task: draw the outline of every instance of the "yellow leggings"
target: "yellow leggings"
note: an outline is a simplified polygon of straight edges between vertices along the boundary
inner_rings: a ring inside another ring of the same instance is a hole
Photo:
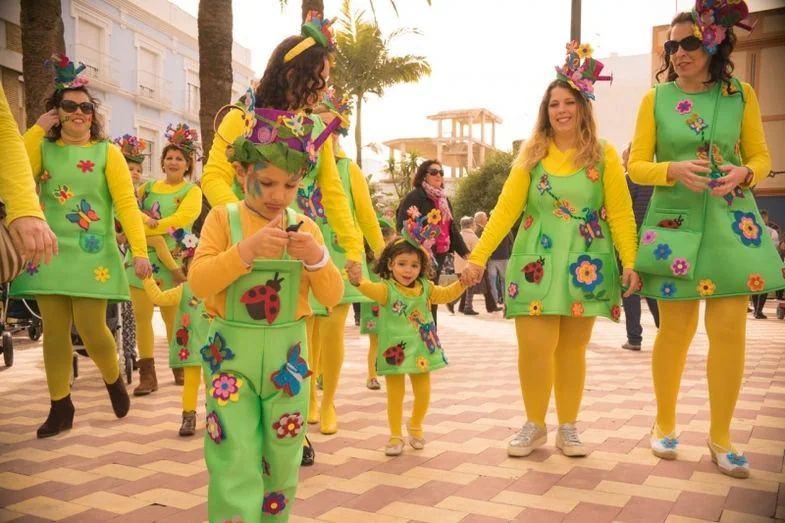
[[[711,415],[710,440],[722,448],[731,448],[730,425],[740,389],[744,371],[746,331],[746,311],[748,296],[706,299],[705,326],[709,341],[707,368],[708,385]],[[687,352],[697,328],[699,316],[699,300],[684,301],[659,301],[660,313],[660,326],[653,349],[652,366],[653,379],[657,403],[657,424],[661,437],[674,433],[676,426],[676,405]]]
[[[316,385],[316,380],[321,372],[321,363],[320,359],[321,351],[321,338],[319,334],[319,330],[320,326],[316,320],[316,316],[308,316],[306,319],[308,343],[309,366],[312,373],[311,380],[309,410],[309,423],[314,423],[318,421],[318,391]]]
[[[43,348],[45,369],[50,398],[55,401],[70,395],[70,378],[73,348],[71,342],[71,333],[72,319],[89,355],[99,369],[105,382],[109,384],[115,383],[119,376],[119,368],[117,358],[117,350],[114,338],[106,323],[107,299],[80,298],[60,295],[44,295],[36,297],[43,323]]]
[[[528,420],[544,428],[552,388],[555,389],[555,401],[559,424],[572,423],[576,422],[582,398],[586,374],[585,351],[590,340],[595,318],[591,317],[576,318],[563,316],[520,316],[515,318],[518,347],[518,365],[520,384]]]
[[[413,389],[414,397],[412,412],[409,423],[409,434],[416,437],[422,437],[423,430],[422,425],[430,403],[431,384],[430,379],[430,373],[410,374],[409,378]],[[389,375],[385,376],[387,396],[387,405],[388,423],[392,438],[400,438],[402,434],[402,421],[405,390],[405,375]]]
[[[376,366],[376,362],[378,345],[378,335],[374,334],[369,334],[369,348],[367,356],[367,362],[368,366],[367,377],[368,380],[375,378],[377,378]]]
[[[202,371],[201,367],[184,367],[184,385],[182,393],[182,401],[183,411],[195,411],[197,407],[199,387],[202,380]]]
[[[315,331],[318,335],[319,341],[314,342],[320,346],[320,353],[315,361],[319,364],[314,369],[321,369],[323,380],[322,409],[333,407],[335,395],[337,391],[340,374],[344,359],[344,339],[345,323],[351,304],[339,304],[332,310],[329,316],[320,316],[315,319]]]
[[[136,338],[140,359],[150,358],[154,358],[154,338],[153,323],[154,305],[143,289],[134,287],[130,287],[130,293],[134,311],[136,332]],[[166,327],[167,341],[170,342],[174,331],[174,327],[178,306],[171,306],[169,307],[160,307],[160,312]]]

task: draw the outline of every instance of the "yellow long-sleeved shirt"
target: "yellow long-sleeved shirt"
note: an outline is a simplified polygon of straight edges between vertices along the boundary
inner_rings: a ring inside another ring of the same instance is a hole
[[[0,156],[3,160],[0,164],[0,198],[5,203],[6,219],[8,224],[21,217],[33,217],[44,219],[44,214],[40,207],[34,180],[24,144],[6,98],[2,85],[0,83]]]
[[[615,149],[610,143],[606,143],[604,151],[603,195],[613,242],[619,253],[624,268],[633,268],[637,252],[637,233],[632,206],[631,199],[620,159]],[[515,163],[503,188],[496,206],[479,242],[470,255],[469,262],[483,267],[493,251],[509,231],[526,206],[529,192],[530,174],[521,164]],[[575,153],[574,148],[562,153],[552,142],[546,157],[542,161],[544,167],[551,176],[568,176],[576,171],[573,161]]]
[[[382,232],[371,199],[367,181],[364,174],[359,166],[351,160],[349,170],[349,175],[352,191],[352,195],[355,211],[358,226],[362,235],[367,241],[371,248],[377,258],[380,256],[385,244]],[[338,158],[344,157],[340,151]]]
[[[434,304],[444,304],[449,303],[461,296],[465,289],[459,279],[447,286],[442,286],[436,285],[429,281],[427,283],[430,288],[430,302]],[[389,288],[386,282],[372,282],[368,280],[362,280],[357,288],[362,294],[382,305],[387,304]],[[418,279],[412,287],[406,287],[395,281],[396,289],[407,297],[416,297],[421,295],[423,291],[422,283]]]
[[[188,281],[194,294],[204,299],[207,311],[224,319],[227,288],[241,276],[250,272],[251,268],[246,266],[239,253],[237,245],[232,244],[227,210],[225,206],[213,207],[208,215],[202,228],[200,242],[189,270]],[[309,289],[313,291],[314,297],[326,307],[333,307],[339,303],[343,295],[343,279],[341,273],[332,261],[324,267],[315,271],[302,270],[296,316],[301,318],[312,314],[308,301]],[[239,209],[244,239],[266,225],[269,221],[248,211],[246,205],[240,205]],[[307,217],[298,214],[296,220],[304,222],[299,232],[309,232],[320,246],[325,244],[317,225]]]
[[[126,161],[118,147],[110,142],[107,147],[105,175],[115,211],[130,245],[131,251],[134,257],[148,258],[143,225],[139,214],[137,201]],[[42,143],[45,139],[45,131],[39,125],[34,125],[24,134],[24,141],[34,178],[38,179],[42,170]],[[63,140],[57,140],[57,145],[64,146]]]
[[[202,192],[197,185],[193,185],[184,196],[175,213],[158,220],[158,225],[154,228],[150,228],[147,224],[147,215],[141,212],[141,216],[146,236],[165,235],[170,228],[184,228],[192,225],[200,215],[202,206]],[[152,192],[162,194],[170,194],[175,193],[182,189],[188,181],[184,180],[175,185],[171,185],[163,181],[157,181],[153,183],[150,189]],[[141,196],[144,191],[145,183],[137,189],[137,196]]]
[[[364,256],[364,248],[361,236],[354,226],[347,199],[342,187],[335,163],[332,140],[328,139],[320,150],[321,161],[320,170],[317,174],[317,180],[322,193],[322,200],[326,215],[341,244],[347,252],[347,260],[359,262]],[[207,164],[204,168],[201,183],[202,190],[212,206],[234,202],[238,200],[231,188],[235,178],[235,170],[227,160],[226,151],[227,147],[243,134],[245,124],[240,111],[230,111],[223,119],[215,135]]]
[[[152,303],[160,307],[170,307],[179,305],[183,292],[183,286],[179,285],[166,291],[162,291],[152,278],[146,278],[143,282],[145,292],[150,299]]]
[[[642,185],[665,186],[673,186],[675,181],[668,181],[667,174],[670,162],[666,161],[657,162],[653,161],[656,144],[656,123],[654,114],[655,96],[655,89],[651,89],[644,96],[639,109],[635,131],[628,162],[628,169],[630,177],[634,182]],[[741,83],[745,101],[740,132],[742,162],[745,166],[751,169],[753,176],[750,186],[753,186],[768,176],[772,164],[765,139],[759,103],[754,90],[748,83]]]

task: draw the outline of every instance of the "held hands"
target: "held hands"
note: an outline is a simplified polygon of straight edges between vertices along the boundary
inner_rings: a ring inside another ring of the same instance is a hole
[[[137,257],[133,258],[134,265],[134,269],[136,276],[142,280],[149,278],[152,274],[152,266],[147,258]]]
[[[669,180],[673,180],[681,183],[694,192],[703,192],[707,187],[709,182],[709,178],[703,175],[711,173],[711,165],[709,161],[705,160],[689,160],[685,161],[671,162],[668,166],[667,176]]]
[[[158,225],[158,220],[154,219],[155,218],[148,217],[147,220],[147,226],[151,229],[155,229]]]
[[[53,127],[60,123],[59,116],[57,109],[55,107],[49,111],[41,115],[35,124],[40,127],[47,133]]]
[[[362,277],[362,266],[359,262],[348,260],[345,265],[345,269],[350,283],[355,286],[359,285],[361,281]]]
[[[58,254],[58,242],[56,237],[48,225],[46,221],[36,217],[22,217],[14,220],[9,226],[9,231],[13,242],[17,250],[22,253],[22,257],[26,260],[30,260],[33,265],[39,265],[42,259],[49,265],[52,257]]]
[[[716,180],[716,184],[712,190],[711,194],[714,196],[723,196],[729,193],[738,186],[743,184],[749,174],[748,168],[741,166],[737,166],[730,164],[725,164],[719,167],[719,170],[727,174],[724,176]]]
[[[482,281],[483,276],[484,272],[484,268],[477,265],[473,263],[469,262],[463,271],[460,277],[462,284],[466,287],[470,287]]]
[[[641,281],[639,275],[633,269],[629,269],[625,268],[622,273],[622,284],[623,290],[626,289],[624,293],[623,292],[623,297],[626,298],[639,291],[641,287]]]

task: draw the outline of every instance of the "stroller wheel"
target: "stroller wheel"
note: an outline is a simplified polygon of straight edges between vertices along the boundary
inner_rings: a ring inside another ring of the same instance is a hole
[[[135,361],[131,356],[126,356],[124,362],[124,367],[126,380],[127,384],[132,384],[132,378],[134,369],[134,365]]]
[[[41,337],[42,333],[42,329],[40,325],[33,324],[28,327],[27,331],[29,339],[33,341],[38,341]]]
[[[2,338],[2,348],[4,363],[6,367],[11,367],[13,364],[13,339],[10,333],[3,333]]]

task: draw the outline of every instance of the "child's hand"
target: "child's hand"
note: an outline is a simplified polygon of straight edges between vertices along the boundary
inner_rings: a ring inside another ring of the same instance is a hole
[[[281,230],[279,220],[273,220],[250,236],[241,241],[238,245],[238,249],[243,260],[248,264],[252,263],[255,258],[260,258],[273,259],[281,257],[286,246],[289,238],[286,232]]]
[[[181,267],[177,269],[178,270],[172,271],[172,275],[173,281],[175,285],[179,285],[187,281],[187,278],[184,273]]]
[[[308,265],[314,265],[320,262],[324,254],[322,246],[318,244],[310,233],[306,232],[288,232],[289,241],[287,248],[288,254],[295,259],[301,260]]]
[[[148,227],[152,229],[155,229],[158,225],[158,220],[148,217],[147,222]]]
[[[345,265],[345,267],[348,277],[349,281],[354,285],[359,284],[362,276],[362,266],[359,262],[348,260]]]
[[[152,266],[147,258],[137,257],[133,257],[134,267],[134,271],[137,277],[142,280],[149,278],[152,274]]]

